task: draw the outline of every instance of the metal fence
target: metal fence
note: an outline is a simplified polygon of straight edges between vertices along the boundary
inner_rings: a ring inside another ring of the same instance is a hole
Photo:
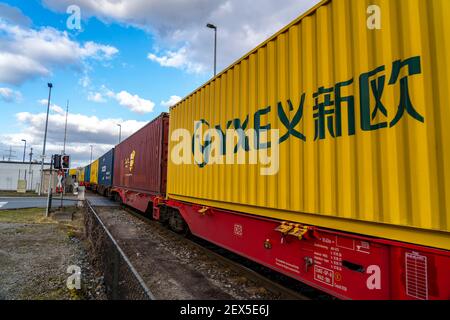
[[[85,206],[86,210],[84,220],[86,236],[90,246],[90,250],[91,262],[103,273],[108,299],[117,300],[154,300],[155,298],[129,260],[114,238],[108,230],[88,200],[86,200]]]

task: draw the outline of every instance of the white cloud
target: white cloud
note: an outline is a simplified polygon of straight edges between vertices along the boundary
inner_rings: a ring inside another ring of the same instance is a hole
[[[86,58],[93,58],[98,60],[109,59],[110,59],[119,52],[118,49],[112,46],[106,45],[100,45],[91,41],[85,43],[83,47],[80,47],[80,53],[81,57]]]
[[[155,49],[147,55],[149,59],[166,67],[178,68],[189,72],[202,73],[213,69],[213,52],[214,38],[212,29],[206,28],[206,23],[214,23],[218,28],[218,70],[226,67],[321,0],[285,0],[281,2],[272,0],[214,0],[133,0],[44,0],[45,5],[63,13],[69,4],[75,4],[80,6],[84,17],[95,16],[108,23],[115,22],[140,28],[154,35],[156,42]]]
[[[133,120],[124,120],[119,118],[101,119],[95,116],[89,116],[81,114],[77,114],[69,113],[68,120],[68,139],[73,143],[87,143],[114,144],[118,133],[117,124],[122,123],[122,136],[125,137],[133,133],[147,123]],[[35,114],[28,112],[21,112],[16,115],[18,122],[26,127],[24,132],[39,137],[32,139],[34,143],[39,143],[41,134],[43,136],[45,124],[46,113],[41,113]],[[65,114],[49,114],[49,133],[48,137],[49,141],[55,142],[62,141],[65,123]]]
[[[116,48],[111,46],[98,44],[90,41],[83,44],[71,40],[67,32],[62,32],[50,27],[41,28],[37,30],[17,25],[10,24],[0,17],[0,71],[0,82],[12,84],[20,84],[31,78],[42,76],[48,76],[54,67],[63,67],[74,66],[83,67],[83,63],[89,59],[102,60],[108,60],[115,56],[118,52]]]
[[[223,0],[212,1],[208,0],[114,0],[45,0],[42,2],[50,8],[64,13],[69,5],[74,4],[79,6],[84,17],[95,16],[106,22],[117,21],[121,23],[138,27],[149,31],[153,30],[159,33],[163,33],[165,29],[176,28],[181,28],[192,23],[205,16],[219,4],[226,1]]]
[[[89,92],[88,95],[87,99],[90,101],[96,102],[98,103],[102,103],[106,102],[106,100],[100,92]]]
[[[119,132],[117,124],[122,124],[122,138],[124,139],[143,127],[148,122],[113,118],[101,119],[95,116],[89,116],[81,114],[73,114],[69,113],[68,119],[67,148],[66,152],[72,156],[73,160],[77,163],[87,163],[90,156],[90,150],[89,145],[94,145],[94,158],[97,158],[114,146],[118,141],[118,136]],[[27,146],[33,146],[36,156],[42,152],[42,145],[45,125],[46,113],[39,113],[21,112],[16,115],[17,122],[24,128],[20,133],[0,135],[0,140],[4,144],[23,148],[23,144],[22,139],[27,139]],[[65,113],[49,114],[49,119],[47,145],[47,155],[60,152],[63,146],[65,119],[66,121]]]
[[[164,107],[169,108],[173,106],[179,102],[180,102],[182,98],[178,96],[174,95],[173,95],[166,101],[161,101],[160,105],[161,104]]]
[[[51,105],[50,108],[50,110],[54,112],[55,113],[60,114],[64,114],[65,112],[60,106],[56,105]]]
[[[114,98],[115,97],[115,93],[111,90],[109,89],[104,85],[101,86],[101,91],[102,91],[104,96],[106,96],[110,98]]]
[[[88,73],[89,69],[88,71],[89,67],[87,65],[83,72],[83,76],[79,79],[78,83],[84,88],[91,86],[91,80]]]
[[[55,104],[51,104],[50,107],[50,111],[51,111],[58,114],[65,114],[65,112],[63,108],[58,105]],[[42,99],[37,102],[41,104],[41,105],[46,106],[48,105],[48,99]]]
[[[148,113],[152,112],[155,105],[152,101],[140,98],[138,95],[133,95],[129,93],[126,91],[121,91],[115,95],[115,98],[119,104],[128,108],[132,111],[134,112],[143,114],[144,113]]]
[[[16,91],[6,87],[0,87],[0,98],[6,102],[10,103],[13,102],[17,102],[21,100],[22,98],[22,94],[18,91]]]
[[[3,70],[0,73],[0,82],[5,83],[15,84],[19,84],[25,81],[26,79],[38,76],[47,76],[50,72],[46,67],[42,65],[38,62],[31,59],[25,56],[17,55],[10,53],[0,52],[0,70]]]
[[[194,63],[190,61],[188,56],[186,46],[176,51],[167,51],[162,55],[159,56],[153,53],[148,53],[148,59],[157,63],[164,67],[171,67],[185,70],[190,73],[201,73],[205,71],[205,69],[203,65],[199,63]]]
[[[109,89],[105,85],[101,85],[100,92],[89,92],[87,97],[89,101],[100,103],[106,102],[107,98],[116,100],[120,105],[125,107],[129,109],[133,112],[141,114],[149,113],[153,111],[155,104],[153,101],[142,98],[135,94],[132,94],[124,90],[117,93]]]
[[[19,25],[27,26],[31,24],[31,20],[27,17],[17,8],[8,5],[3,3],[0,3],[0,19],[3,19],[11,23]]]

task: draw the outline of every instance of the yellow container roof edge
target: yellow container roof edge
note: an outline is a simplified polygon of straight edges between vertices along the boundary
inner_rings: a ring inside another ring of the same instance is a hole
[[[215,76],[206,82],[201,85],[181,99],[180,101],[168,109],[170,110],[174,109],[189,97],[198,91],[207,86],[228,71],[250,56],[254,53],[258,51],[262,47],[263,47],[276,38],[281,34],[285,32],[304,18],[310,15],[316,11],[320,7],[333,0],[322,0],[304,13],[295,19],[293,21],[271,36],[266,40],[245,54],[240,58],[236,60],[227,67],[220,72]]]

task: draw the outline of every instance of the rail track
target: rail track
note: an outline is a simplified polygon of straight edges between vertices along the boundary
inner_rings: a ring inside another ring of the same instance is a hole
[[[283,300],[311,300],[312,298],[303,293],[289,288],[248,267],[243,265],[238,257],[238,256],[201,239],[191,235],[186,236],[178,234],[163,226],[159,223],[146,217],[140,213],[129,207],[122,205],[121,208],[128,213],[162,231],[166,232],[175,240],[187,242],[192,246],[197,248],[209,258],[219,262],[256,284],[257,286],[262,287],[278,296]],[[318,291],[314,290],[315,294]]]

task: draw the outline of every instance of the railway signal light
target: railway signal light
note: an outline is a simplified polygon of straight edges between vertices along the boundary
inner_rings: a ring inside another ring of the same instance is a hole
[[[56,169],[61,169],[61,155],[53,155],[53,168]]]
[[[62,155],[61,168],[61,169],[66,170],[68,170],[70,167],[70,156],[66,155],[64,155],[63,157]]]

